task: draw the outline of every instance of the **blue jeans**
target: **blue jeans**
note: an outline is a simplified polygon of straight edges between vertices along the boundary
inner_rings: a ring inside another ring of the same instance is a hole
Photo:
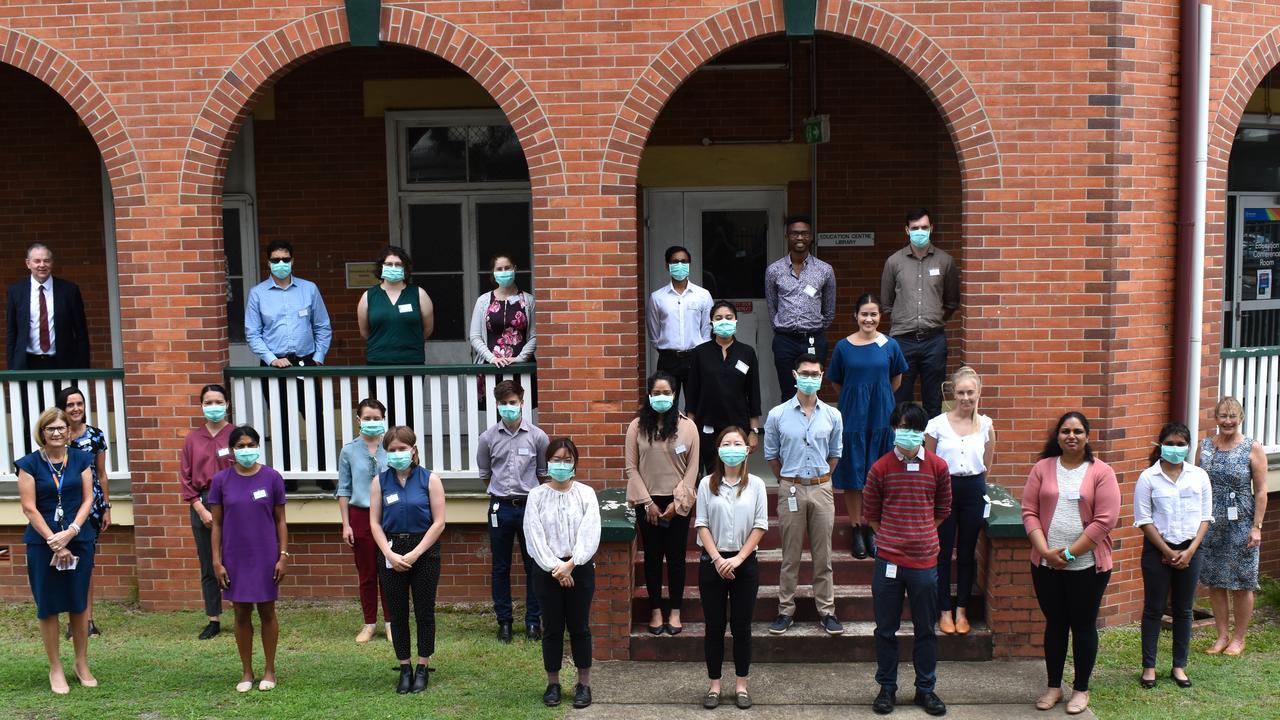
[[[903,373],[901,383],[895,394],[895,402],[899,403],[913,400],[915,381],[919,378],[921,386],[921,403],[930,418],[940,415],[943,399],[942,384],[945,378],[947,358],[947,348],[945,334],[939,330],[918,340],[916,333],[907,333],[892,336],[898,343],[908,363],[908,370]]]
[[[899,650],[896,634],[900,626],[904,590],[909,600],[914,631],[912,661],[916,675],[915,687],[922,692],[933,692],[936,683],[937,639],[933,627],[938,614],[937,603],[936,568],[912,569],[898,566],[895,579],[886,577],[887,561],[877,558],[872,583],[873,603],[876,628],[874,632],[877,663],[876,682],[896,693]]]
[[[817,330],[803,337],[776,331],[772,343],[772,350],[779,383],[781,402],[785,402],[795,395],[795,379],[792,373],[796,358],[802,355],[807,355],[810,347],[809,338],[813,340],[814,356],[826,368],[828,344],[824,330]]]
[[[492,558],[492,598],[498,623],[511,623],[513,616],[510,577],[514,542],[518,537],[525,572],[526,588],[526,625],[535,626],[540,624],[540,606],[532,588],[533,561],[528,551],[523,529],[524,505],[514,506],[491,498],[487,516]],[[493,519],[496,514],[496,528]],[[496,513],[493,505],[497,505]]]

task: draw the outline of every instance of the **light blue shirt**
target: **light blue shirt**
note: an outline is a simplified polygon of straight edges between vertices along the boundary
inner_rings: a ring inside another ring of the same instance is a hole
[[[340,453],[338,469],[339,482],[334,496],[349,498],[350,505],[367,509],[369,505],[370,489],[372,479],[387,469],[387,453],[380,444],[374,455],[370,455],[363,438],[358,436],[344,445]]]
[[[294,353],[300,356],[312,355],[315,361],[323,363],[331,342],[332,334],[329,316],[315,283],[292,276],[288,287],[280,288],[272,277],[250,289],[245,310],[245,332],[247,343],[254,354],[268,364],[281,357]]]
[[[819,400],[810,414],[806,415],[800,405],[798,397],[794,397],[770,410],[765,423],[764,456],[766,460],[780,460],[782,467],[782,477],[812,478],[830,474],[829,459],[838,459],[842,453],[842,418],[835,408]]]

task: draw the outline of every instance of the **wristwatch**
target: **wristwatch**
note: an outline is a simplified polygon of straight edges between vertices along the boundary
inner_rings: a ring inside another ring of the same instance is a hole
[[[287,558],[291,557],[290,553],[286,551],[282,550],[281,549],[280,554],[280,555],[286,558]]]
[[[102,508],[107,509],[111,509],[112,505],[110,502],[107,502],[103,503]]]
[[[759,435],[759,434],[763,434],[765,428],[761,427],[755,427],[757,428],[752,428],[752,432]]]
[[[1258,530],[1262,529],[1262,523],[1260,522],[1255,522],[1254,524],[1253,522],[1253,527],[1257,528]]]

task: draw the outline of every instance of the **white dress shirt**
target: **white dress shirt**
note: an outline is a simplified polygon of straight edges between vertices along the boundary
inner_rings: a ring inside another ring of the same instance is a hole
[[[709,340],[711,332],[710,312],[713,301],[709,292],[689,281],[683,294],[677,293],[671,282],[653,292],[648,299],[646,322],[650,341],[657,350],[688,351]]]
[[[56,350],[56,336],[54,328],[54,319],[53,278],[51,274],[43,284],[38,282],[33,275],[30,279],[29,338],[26,352],[39,355],[54,355]],[[40,349],[40,290],[43,286],[45,295],[50,348],[47,353]]]
[[[1141,473],[1135,487],[1134,504],[1135,528],[1151,523],[1168,544],[1178,544],[1194,539],[1201,523],[1214,521],[1211,481],[1204,470],[1188,462],[1182,463],[1182,470],[1175,483],[1163,470],[1158,460],[1154,465]]]
[[[550,482],[535,487],[529,493],[524,514],[523,526],[529,554],[544,571],[551,572],[568,557],[576,566],[582,566],[590,562],[598,548],[601,531],[601,520],[599,506],[595,492],[589,485],[574,481],[567,491],[557,491]]]
[[[716,547],[722,556],[729,556],[739,551],[745,544],[752,530],[757,528],[767,531],[768,523],[766,490],[763,481],[757,475],[749,474],[746,479],[746,487],[741,487],[743,481],[731,484],[722,478],[718,494],[712,497],[709,478],[704,478],[698,487],[694,528],[708,528]],[[703,546],[701,536],[697,535],[697,545]]]
[[[985,449],[993,424],[989,417],[981,414],[977,415],[979,431],[968,435],[959,435],[952,426],[945,412],[929,421],[924,433],[937,441],[936,454],[946,462],[951,475],[962,476],[970,476],[985,473],[987,469],[984,462]]]

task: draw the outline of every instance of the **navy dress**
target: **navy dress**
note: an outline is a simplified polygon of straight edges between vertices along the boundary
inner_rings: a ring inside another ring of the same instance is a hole
[[[94,560],[96,532],[87,520],[79,533],[68,545],[68,549],[79,558],[76,570],[59,571],[51,565],[54,555],[43,537],[29,524],[23,538],[27,551],[27,569],[38,618],[42,619],[62,613],[82,613],[87,608],[90,579]],[[93,465],[93,455],[68,447],[61,494],[62,518],[55,522],[60,495],[50,465],[38,451],[21,458],[15,463],[17,468],[28,473],[35,479],[36,507],[50,529],[57,532],[67,529],[75,519],[82,501],[82,473]]]
[[[843,451],[833,476],[833,487],[842,490],[862,490],[870,466],[893,447],[893,429],[888,421],[895,405],[891,378],[907,371],[908,363],[897,342],[881,334],[877,340],[866,345],[855,346],[845,338],[837,343],[826,376],[828,380],[841,385],[838,406],[843,419]]]

